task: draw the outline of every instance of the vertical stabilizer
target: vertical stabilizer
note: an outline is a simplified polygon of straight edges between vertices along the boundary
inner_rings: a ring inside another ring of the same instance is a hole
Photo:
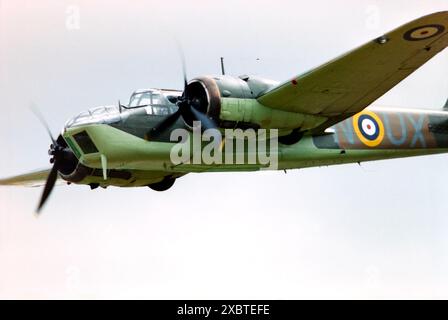
[[[448,99],[447,101],[443,108],[448,111]]]

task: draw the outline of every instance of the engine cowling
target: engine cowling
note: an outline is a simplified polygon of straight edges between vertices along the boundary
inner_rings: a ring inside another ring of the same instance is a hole
[[[221,96],[219,88],[216,82],[213,78],[209,77],[199,77],[190,81],[187,86],[186,91],[187,97],[195,101],[195,108],[200,112],[206,114],[210,118],[216,123],[218,124],[220,115],[221,107]],[[191,114],[186,113],[183,118],[187,126],[192,127],[194,118]]]
[[[54,163],[56,157],[59,157],[58,173],[62,176],[68,176],[72,174],[76,169],[79,162],[72,150],[71,150],[62,136],[63,135],[59,135],[55,143],[50,145],[49,154],[52,158],[50,159],[50,163]]]
[[[254,99],[264,92],[276,85],[276,82],[255,77],[243,76],[239,77],[225,76],[203,76],[191,80],[187,86],[187,94],[190,99],[196,99],[196,109],[205,114],[221,127],[234,127],[235,125],[232,121],[228,121],[221,116],[222,110],[222,98]],[[188,126],[192,126],[193,117],[187,115],[184,119]],[[238,118],[234,120],[238,123]]]

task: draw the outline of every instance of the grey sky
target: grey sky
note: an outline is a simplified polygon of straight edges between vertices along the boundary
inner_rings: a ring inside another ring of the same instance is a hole
[[[0,298],[369,298],[448,298],[448,270],[447,155],[434,156],[351,165],[280,172],[192,174],[180,179],[170,191],[160,194],[147,189],[113,189],[92,191],[83,186],[57,187],[39,220],[33,214],[41,189],[0,188]],[[56,134],[68,118],[85,109],[127,99],[134,89],[149,87],[182,88],[181,68],[174,38],[181,42],[186,56],[189,76],[219,73],[219,56],[225,56],[227,72],[231,74],[256,74],[277,80],[284,80],[307,70],[419,16],[448,9],[446,0],[435,1],[256,1],[224,1],[105,1],[46,1],[0,0],[0,98],[2,110],[0,176],[4,177],[48,166],[48,136],[27,107],[32,103],[39,107]],[[441,108],[448,97],[448,50],[440,54],[378,101],[380,105],[432,108]]]

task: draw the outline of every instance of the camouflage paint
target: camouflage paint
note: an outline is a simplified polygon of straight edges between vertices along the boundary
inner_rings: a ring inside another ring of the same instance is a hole
[[[306,135],[298,143],[288,146],[279,144],[278,154],[279,158],[279,170],[341,164],[424,155],[448,152],[448,112],[444,111],[414,110],[406,110],[382,108],[371,108],[330,128],[332,132],[317,136]],[[169,155],[174,143],[159,141],[147,141],[136,134],[130,134],[128,129],[121,130],[118,124],[111,125],[103,124],[91,124],[85,126],[65,129],[64,138],[68,141],[73,134],[86,130],[100,152],[92,154],[81,154],[79,160],[82,165],[95,169],[91,175],[76,183],[85,184],[97,183],[103,186],[141,186],[160,181],[165,176],[180,176],[190,172],[224,172],[261,170],[262,166],[255,164],[214,165],[190,164],[172,165]],[[366,144],[356,127],[356,119],[365,114],[374,115],[381,124],[380,141],[374,146]],[[107,180],[103,180],[101,172],[101,153],[107,157],[109,170],[126,171],[132,178],[126,179],[110,176]]]
[[[370,150],[375,149],[425,149],[448,148],[448,112],[444,111],[416,110],[406,110],[383,108],[369,108],[348,119],[341,122],[330,128],[333,133],[325,136],[313,136],[313,142],[318,149],[339,149],[343,150],[360,149],[366,149]],[[363,134],[363,129],[359,120],[364,116],[371,123],[377,124],[377,137],[369,141]]]

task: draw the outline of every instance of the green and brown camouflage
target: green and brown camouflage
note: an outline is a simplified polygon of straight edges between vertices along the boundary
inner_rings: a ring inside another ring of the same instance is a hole
[[[290,145],[278,144],[278,170],[360,162],[430,154],[443,153],[448,151],[448,112],[440,110],[399,110],[390,108],[378,107],[368,109],[328,129],[323,135],[304,135],[297,143]],[[129,127],[138,128],[130,123],[134,117],[151,118],[148,114],[136,111],[134,115],[129,117],[124,121],[119,121],[112,124],[93,124],[65,129],[64,138],[75,151],[82,166],[96,169],[94,173],[77,182],[85,184],[96,183],[105,186],[109,185],[126,186],[144,186],[161,179],[168,174],[180,176],[189,172],[204,172],[254,170],[264,169],[259,165],[248,164],[232,165],[225,164],[208,166],[203,164],[173,165],[170,159],[170,152],[175,143],[164,137],[156,141],[146,141],[143,134],[149,129],[143,125],[140,129],[130,133]],[[375,114],[380,122],[378,140],[375,146],[369,145],[362,136],[356,120],[362,114]],[[97,152],[85,153],[76,141],[76,135],[85,131],[96,147]],[[110,173],[108,180],[104,180],[102,174],[101,154],[106,156],[108,169],[127,173],[121,176]],[[185,128],[183,122],[178,122],[170,129]],[[140,124],[146,121],[135,120]]]
[[[160,191],[170,188],[175,179],[191,172],[222,172],[251,171],[273,168],[261,162],[215,163],[190,162],[172,163],[171,152],[178,141],[171,139],[172,133],[180,129],[188,133],[187,145],[194,142],[193,125],[197,120],[205,130],[216,129],[223,134],[230,129],[253,130],[258,133],[266,129],[279,134],[278,145],[267,144],[267,152],[276,157],[278,170],[293,169],[435,154],[448,152],[448,101],[443,109],[435,110],[403,109],[370,106],[372,103],[448,46],[448,10],[419,18],[375,39],[356,49],[317,68],[282,83],[253,76],[201,76],[185,82],[184,91],[153,89],[135,91],[127,105],[100,107],[82,113],[67,122],[61,135],[53,143],[50,149],[54,166],[49,174],[39,210],[47,198],[58,176],[69,183],[89,185],[93,188],[110,186],[129,187],[147,186]],[[44,173],[40,172],[0,181],[0,184],[35,183]],[[241,152],[249,160],[252,151],[245,143]],[[221,147],[224,152],[229,148],[225,135]],[[208,144],[202,144],[197,152],[203,152]],[[191,151],[190,159],[195,157],[195,152]]]

